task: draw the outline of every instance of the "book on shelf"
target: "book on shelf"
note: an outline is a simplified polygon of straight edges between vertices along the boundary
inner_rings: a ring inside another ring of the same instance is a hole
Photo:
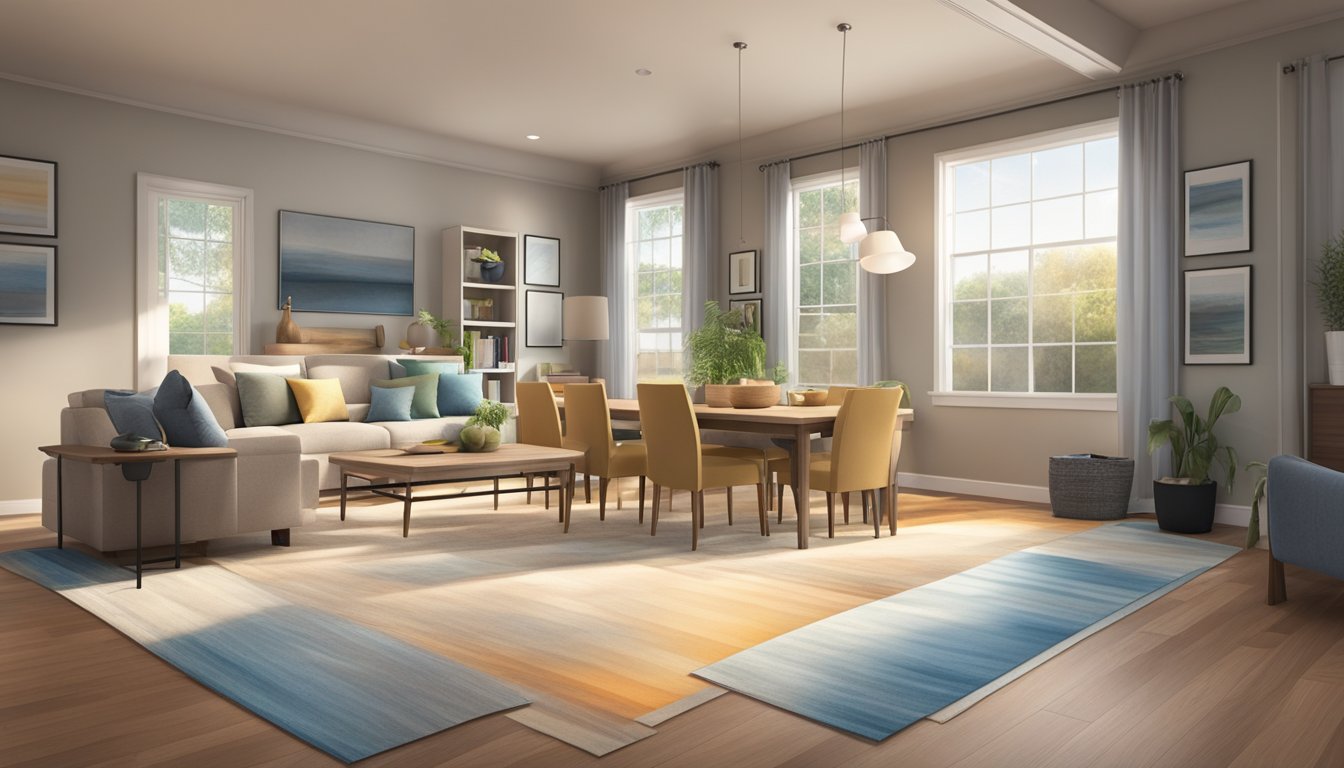
[[[477,336],[474,343],[474,367],[481,369],[488,369],[497,367],[498,363],[496,337],[481,337]]]
[[[497,379],[492,378],[485,381],[486,391],[486,398],[497,402],[501,401],[501,382]]]

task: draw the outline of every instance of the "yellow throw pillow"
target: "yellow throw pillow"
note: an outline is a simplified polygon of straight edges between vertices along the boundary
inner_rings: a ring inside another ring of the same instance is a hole
[[[286,378],[298,405],[304,423],[346,421],[350,418],[339,379],[312,379]]]

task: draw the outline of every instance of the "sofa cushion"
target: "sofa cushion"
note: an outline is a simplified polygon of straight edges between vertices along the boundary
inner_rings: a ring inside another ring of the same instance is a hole
[[[376,380],[372,382],[372,386],[385,387],[413,387],[415,391],[413,398],[411,414],[414,419],[429,418],[437,418],[439,414],[437,402],[438,396],[438,374],[427,374],[418,376],[413,376],[396,379]]]
[[[398,358],[394,361],[401,366],[405,373],[401,376],[394,376],[394,378],[400,378],[404,376],[415,376],[429,374],[456,374],[460,372],[460,366],[456,363],[448,361],[420,360],[413,358]]]
[[[371,403],[364,421],[373,422],[410,421],[412,404],[415,391],[414,387],[376,387],[371,387]]]
[[[301,422],[302,418],[292,392],[285,378],[278,375],[267,373],[237,372],[236,376],[244,425],[250,427],[283,425]]]
[[[177,447],[227,447],[228,439],[205,400],[189,382],[176,370],[171,370],[164,378],[153,400],[153,414],[162,427],[168,444]]]
[[[222,383],[214,382],[196,385],[196,392],[203,398],[219,425],[225,432],[241,425],[241,413],[235,418],[234,409],[238,408],[236,386],[231,388]]]
[[[382,422],[377,425],[386,430],[390,436],[390,446],[401,447],[434,439],[445,439],[456,442],[459,433],[466,421],[466,417],[443,417],[445,418],[416,420],[405,422]]]
[[[244,422],[235,374],[227,369],[216,366],[212,366],[211,370],[217,383],[225,387],[235,426],[242,426]]]
[[[115,430],[120,434],[131,434],[155,440],[165,440],[163,430],[154,413],[154,399],[149,393],[137,393],[127,390],[105,390],[104,395],[104,405]]]
[[[387,359],[376,355],[315,355],[307,357],[307,378],[333,378],[339,380],[346,404],[370,402],[370,385],[373,380],[390,378],[390,369]]]
[[[307,455],[366,450],[382,449],[390,447],[390,439],[388,431],[380,426],[356,422],[323,422],[284,425],[280,428],[300,437],[301,453]]]
[[[228,364],[231,371],[236,374],[241,372],[256,373],[269,373],[287,377],[300,377],[304,375],[300,363],[278,365],[249,363],[245,362],[232,361]]]
[[[438,387],[438,408],[441,416],[468,416],[473,415],[483,399],[483,374],[478,372],[461,374],[449,373],[440,373]]]
[[[347,403],[347,409],[349,413],[349,420],[353,422],[365,422],[369,421],[367,415],[370,409],[370,404],[364,403]]]
[[[349,416],[343,396],[340,382],[336,379],[313,379],[287,378],[286,380],[296,400],[303,422],[308,423],[338,421],[347,421]]]

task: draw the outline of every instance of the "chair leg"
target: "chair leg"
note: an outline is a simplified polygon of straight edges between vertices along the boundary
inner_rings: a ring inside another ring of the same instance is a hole
[[[493,509],[497,511],[499,507],[499,479],[495,478],[493,481]]]
[[[1271,553],[1270,557],[1268,575],[1268,604],[1273,605],[1286,601],[1286,586],[1283,562],[1276,559]]]
[[[826,500],[828,519],[828,538],[834,538],[835,520],[835,516],[834,493],[830,492],[826,492]]]
[[[765,483],[766,489],[766,504],[767,512],[774,509],[774,482],[768,478]]]
[[[656,535],[656,530],[658,521],[661,496],[661,488],[655,483],[653,486],[653,501],[651,513],[651,536]]]
[[[702,500],[702,496],[700,492],[691,491],[692,543],[692,551],[698,550],[698,540],[699,530],[703,523],[703,519],[699,512],[700,504]]]
[[[585,470],[584,477],[585,503],[591,503],[591,493],[590,476]]]
[[[615,485],[616,510],[622,509],[622,503],[620,487],[620,477],[613,478]]]
[[[605,521],[605,508],[609,483],[610,479],[606,477],[599,477],[599,520]]]
[[[692,492],[693,500],[697,502],[698,506],[693,507],[693,514],[697,514],[698,523],[698,527],[703,529],[705,525],[705,517],[703,513],[703,491],[699,491],[697,492]]]
[[[543,478],[544,488],[544,509],[549,510],[550,508],[550,491],[551,493],[549,478],[549,477]]]
[[[782,482],[776,484],[777,490],[776,496],[777,500],[777,522],[782,524],[784,495],[784,486]]]
[[[532,502],[532,491],[534,479],[533,475],[530,474],[525,476],[527,491],[526,498],[526,502],[529,506]]]
[[[639,478],[639,523],[642,525],[644,521],[646,482],[646,477],[642,475]]]
[[[727,515],[729,526],[733,525],[733,514],[732,487],[726,487],[725,489],[726,499]]]
[[[560,520],[563,521],[565,516],[565,501],[567,494],[567,490],[563,486],[558,490],[557,497],[557,513]],[[562,478],[560,473],[556,473],[553,477],[558,481]],[[548,476],[547,483],[552,476]]]
[[[873,511],[872,519],[874,530],[874,538],[880,538],[880,527],[882,515],[881,508],[877,496],[879,491],[875,490],[865,491],[864,498],[864,507],[866,512],[869,502],[870,495],[871,495],[874,512]]]
[[[888,487],[886,494],[886,507],[889,520],[889,526],[892,536],[896,535],[897,529],[897,518],[898,488],[894,483]]]
[[[757,483],[757,489],[760,527],[762,536],[769,536],[768,507],[766,496],[769,483]]]
[[[863,500],[862,511],[862,522],[866,524],[869,520],[869,505],[866,496]]]
[[[841,494],[843,510],[843,520],[846,525],[850,522],[849,510],[850,510],[850,492],[845,492]]]

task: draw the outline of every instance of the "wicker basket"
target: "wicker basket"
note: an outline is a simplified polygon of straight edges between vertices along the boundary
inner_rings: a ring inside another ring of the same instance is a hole
[[[711,407],[720,407],[727,408],[732,407],[731,396],[731,391],[737,385],[725,384],[704,384],[705,404]]]
[[[743,383],[730,387],[729,397],[732,407],[742,409],[763,408],[780,404],[781,387],[773,383]]]
[[[1049,457],[1049,492],[1053,515],[1062,518],[1097,520],[1112,520],[1126,517],[1134,470],[1134,461],[1128,458],[1103,456],[1092,454],[1076,454]]]

